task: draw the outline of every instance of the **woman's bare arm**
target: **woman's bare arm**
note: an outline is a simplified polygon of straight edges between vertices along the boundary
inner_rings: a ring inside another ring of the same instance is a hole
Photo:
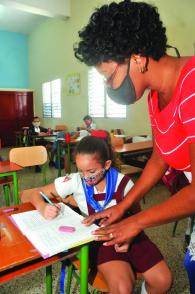
[[[101,212],[92,215],[86,218],[83,222],[87,225],[91,224],[98,219],[102,219],[99,225],[105,226],[110,224],[116,221],[121,219],[125,212],[131,207],[133,203],[138,202],[146,193],[150,191],[153,186],[161,179],[168,167],[163,160],[155,150],[155,147],[151,157],[148,161],[140,177],[132,188],[126,196],[123,201],[116,205]]]
[[[106,245],[112,245],[118,243],[122,243],[126,241],[130,240],[135,237],[138,233],[146,228],[157,226],[163,224],[191,215],[195,213],[195,149],[195,143],[190,144],[190,154],[192,174],[192,183],[182,189],[174,195],[162,203],[158,204],[139,213],[120,222],[100,229],[95,232],[95,234],[99,234],[103,236],[97,237],[97,240],[109,240]],[[111,241],[109,236],[112,232],[113,238]]]

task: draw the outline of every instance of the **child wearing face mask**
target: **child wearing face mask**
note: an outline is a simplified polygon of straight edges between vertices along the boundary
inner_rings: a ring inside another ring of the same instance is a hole
[[[82,139],[77,146],[75,156],[78,172],[58,178],[51,184],[41,187],[41,191],[48,195],[52,199],[52,195],[64,198],[69,195],[72,194],[81,212],[87,215],[93,214],[95,211],[99,211],[119,203],[128,192],[133,187],[133,183],[129,177],[125,176],[119,172],[115,164],[114,155],[107,132],[103,131],[95,131],[92,136],[88,136]],[[105,246],[100,242],[95,242],[90,243],[89,257],[90,267],[97,267],[104,277],[107,283],[110,294],[133,293],[135,278],[135,272],[141,272],[145,281],[142,286],[141,294],[152,293],[166,293],[171,284],[171,273],[159,250],[142,231],[130,244],[118,244],[115,246]],[[59,209],[45,202],[40,195],[40,188],[31,194],[30,199],[25,199],[25,201],[30,201],[46,219],[51,219],[56,217],[59,213]],[[139,205],[134,205],[129,213],[133,214],[140,211]]]
[[[32,124],[29,129],[29,134],[30,136],[37,135],[45,135],[48,131],[48,129],[41,126],[40,125],[40,118],[37,116],[36,115],[33,119]],[[48,141],[44,140],[40,137],[41,138],[37,138],[36,143],[36,145],[42,145],[49,149],[51,148],[51,144]],[[41,170],[42,169],[38,166],[35,166],[35,172],[40,172]],[[30,138],[30,144],[33,145],[33,141],[31,137]]]
[[[33,118],[32,124],[29,129],[29,133],[32,135],[37,135],[41,133],[47,133],[48,131],[48,129],[41,126],[40,125],[40,118],[37,116]]]

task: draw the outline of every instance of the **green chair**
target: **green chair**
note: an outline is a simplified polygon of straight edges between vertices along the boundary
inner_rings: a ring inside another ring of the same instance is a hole
[[[11,191],[11,187],[10,187],[12,183],[13,183],[12,178],[11,176],[7,176],[7,177],[0,178],[0,185],[4,186],[3,187],[3,191],[4,193],[6,206],[10,206]]]

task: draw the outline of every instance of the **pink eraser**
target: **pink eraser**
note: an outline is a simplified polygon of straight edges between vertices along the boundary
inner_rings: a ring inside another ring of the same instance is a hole
[[[59,229],[59,231],[63,232],[67,232],[70,233],[76,231],[76,228],[71,226],[60,226]]]

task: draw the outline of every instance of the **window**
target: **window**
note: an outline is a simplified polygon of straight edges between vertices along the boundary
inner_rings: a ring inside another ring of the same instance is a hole
[[[105,89],[102,75],[99,74],[95,68],[91,68],[88,72],[88,102],[89,114],[93,117],[97,117],[118,118],[126,118],[126,106],[124,105],[120,105],[112,101],[106,93]]]
[[[42,84],[42,88],[43,106],[43,117],[48,118],[61,118],[61,80],[59,79],[57,79],[50,82],[46,82]]]

